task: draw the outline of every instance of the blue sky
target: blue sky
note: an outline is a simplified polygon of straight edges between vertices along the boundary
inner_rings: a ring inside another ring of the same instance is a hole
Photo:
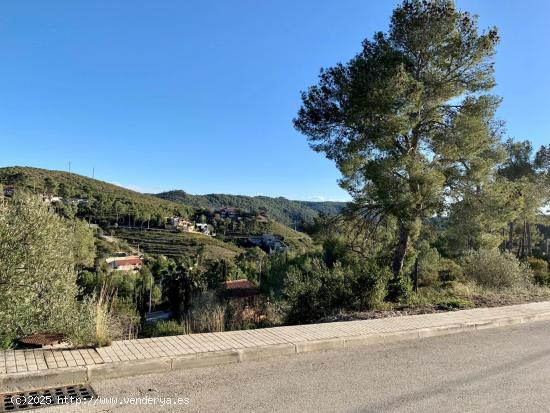
[[[198,194],[218,192],[237,194],[283,196],[293,199],[348,199],[337,183],[339,173],[330,161],[309,149],[305,139],[293,129],[291,121],[300,105],[299,92],[315,82],[320,68],[348,60],[359,50],[362,39],[387,28],[390,14],[397,1],[331,0],[201,1],[87,0],[5,0],[0,17],[0,166],[21,165],[67,170],[70,160],[72,171],[90,176],[94,167],[96,178],[152,193],[175,188]],[[550,142],[550,2],[545,0],[493,1],[458,0],[459,7],[480,15],[481,27],[498,26],[502,37],[497,56],[497,94],[505,98],[497,116],[506,121],[509,136],[532,140],[538,145]]]

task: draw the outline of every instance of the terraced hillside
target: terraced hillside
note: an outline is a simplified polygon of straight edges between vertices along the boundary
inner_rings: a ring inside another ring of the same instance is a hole
[[[227,243],[205,235],[199,234],[173,232],[165,230],[155,230],[120,228],[112,228],[113,234],[117,237],[124,240],[133,247],[150,254],[158,254],[173,258],[177,258],[187,256],[196,256],[202,248],[203,258],[207,260],[226,259],[231,260],[244,251],[244,250],[230,243]]]
[[[287,245],[292,248],[296,250],[304,250],[308,249],[312,247],[313,243],[312,239],[306,234],[302,232],[296,231],[284,225],[274,221],[271,221],[268,225],[269,232],[282,238]]]

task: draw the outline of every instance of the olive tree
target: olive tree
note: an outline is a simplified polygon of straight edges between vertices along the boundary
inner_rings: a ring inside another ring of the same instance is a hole
[[[73,232],[63,219],[49,210],[48,206],[35,198],[23,196],[0,204],[0,344],[6,345],[12,340],[21,336],[41,331],[53,331],[64,332],[64,325],[66,318],[74,309],[77,290],[76,282]]]

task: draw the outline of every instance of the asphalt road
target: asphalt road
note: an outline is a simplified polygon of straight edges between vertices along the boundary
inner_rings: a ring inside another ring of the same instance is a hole
[[[39,409],[45,413],[60,412],[314,412],[482,412],[550,412],[550,321],[382,345],[376,345],[359,349],[313,353],[264,361],[182,371],[176,373],[110,380],[91,384],[100,397],[118,397],[117,404],[96,402],[95,406],[69,406]],[[158,398],[155,404],[144,405],[147,397]],[[181,405],[166,405],[168,399]],[[126,398],[138,398],[133,403]]]

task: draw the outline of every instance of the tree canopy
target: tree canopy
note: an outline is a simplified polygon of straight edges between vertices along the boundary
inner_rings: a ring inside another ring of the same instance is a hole
[[[477,17],[457,9],[450,0],[406,0],[394,10],[388,33],[377,32],[371,40],[365,40],[361,51],[350,61],[321,71],[319,82],[302,94],[302,105],[294,122],[295,127],[308,137],[311,147],[335,161],[342,174],[341,185],[351,193],[364,220],[375,223],[390,219],[397,222],[395,249],[391,267],[395,277],[399,277],[410,242],[418,236],[422,220],[444,209],[449,198],[461,196],[480,187],[499,158],[500,124],[493,118],[500,99],[487,93],[494,85],[494,52],[499,39],[496,27],[483,32],[478,31]]]

